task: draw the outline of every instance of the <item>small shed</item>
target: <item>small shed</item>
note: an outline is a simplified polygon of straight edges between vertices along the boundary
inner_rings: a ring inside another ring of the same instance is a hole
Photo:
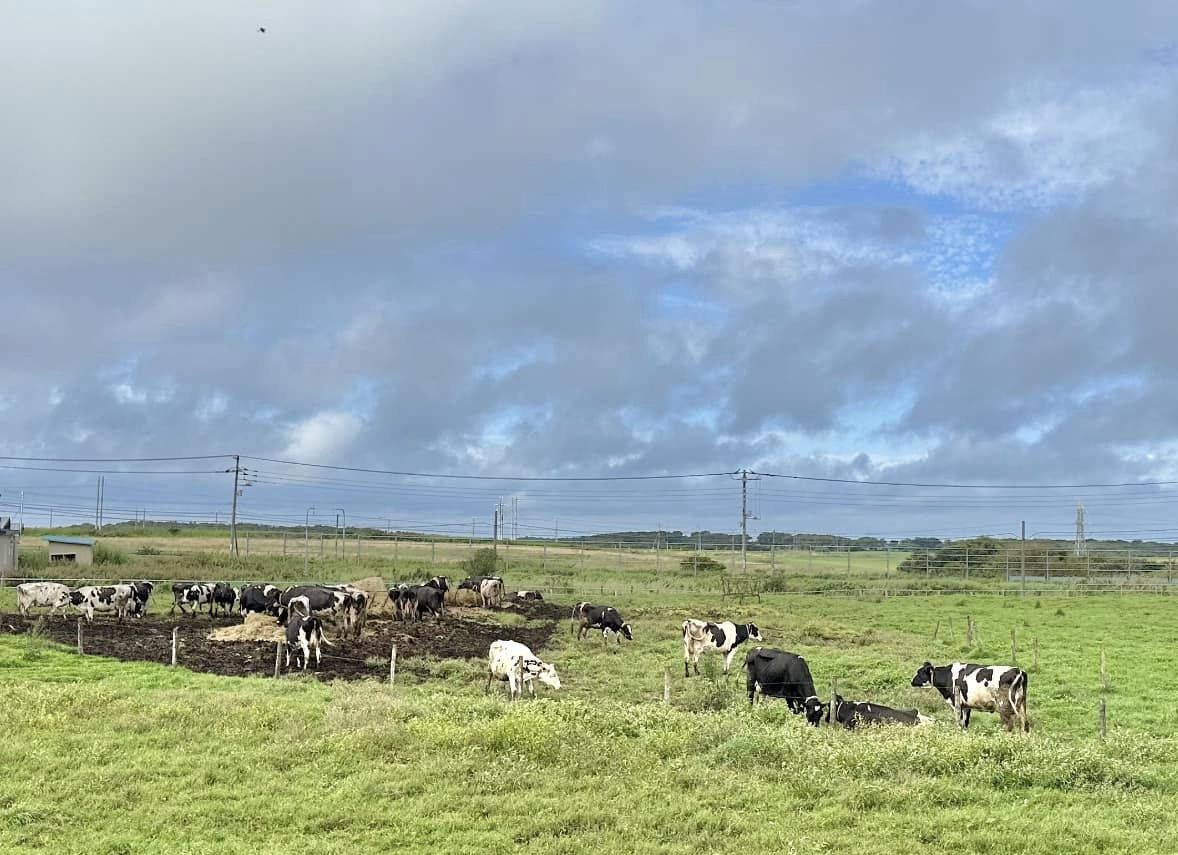
[[[62,536],[51,535],[42,537],[48,544],[49,559],[51,563],[73,563],[81,565],[93,565],[94,538]]]
[[[0,518],[0,576],[11,575],[15,574],[18,566],[19,530],[13,528],[11,520],[7,518]]]

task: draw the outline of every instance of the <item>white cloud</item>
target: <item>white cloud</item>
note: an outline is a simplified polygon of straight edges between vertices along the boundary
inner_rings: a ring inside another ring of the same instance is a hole
[[[290,426],[287,432],[289,440],[282,452],[283,457],[301,461],[326,463],[338,461],[358,437],[363,427],[362,421],[355,414],[344,411],[322,411]]]

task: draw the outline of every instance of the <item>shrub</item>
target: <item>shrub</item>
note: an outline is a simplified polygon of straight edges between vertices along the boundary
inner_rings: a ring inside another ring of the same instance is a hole
[[[471,557],[461,562],[460,566],[468,576],[499,576],[504,563],[493,549],[483,548],[475,551]]]
[[[725,570],[725,565],[709,556],[692,554],[683,558],[680,563],[681,570],[688,572],[721,572]]]
[[[151,556],[157,556],[162,554],[160,550],[148,545],[142,545],[136,551],[136,555]]]
[[[95,564],[104,565],[122,565],[127,563],[128,557],[123,551],[100,542],[95,544],[94,549],[94,560]]]
[[[18,559],[21,571],[38,571],[43,570],[49,565],[49,560],[47,551],[40,549],[34,549],[30,550],[21,550]]]

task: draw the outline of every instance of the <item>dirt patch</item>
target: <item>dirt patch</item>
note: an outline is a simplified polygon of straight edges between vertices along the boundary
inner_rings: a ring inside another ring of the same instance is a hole
[[[520,641],[539,653],[547,644],[566,609],[547,603],[528,603],[505,609],[528,617],[530,626],[506,626],[494,622],[492,611],[474,610],[451,611],[441,621],[403,622],[379,618],[370,619],[360,640],[343,640],[329,630],[328,637],[335,646],[325,648],[323,661],[315,674],[322,680],[386,676],[391,646],[397,643],[399,664],[406,659],[405,670],[428,675],[428,667],[416,669],[411,661],[422,657],[484,659],[492,641],[505,637]],[[172,618],[161,614],[120,624],[102,615],[84,627],[84,652],[129,661],[170,662],[172,627],[179,627],[179,664],[191,670],[229,676],[272,675],[276,644],[268,641],[213,641],[209,633],[247,633],[265,630],[264,624],[242,624],[237,618]],[[43,629],[50,640],[73,647],[76,642],[76,620],[56,618],[44,620]],[[25,634],[37,620],[10,613],[0,615],[0,632]]]

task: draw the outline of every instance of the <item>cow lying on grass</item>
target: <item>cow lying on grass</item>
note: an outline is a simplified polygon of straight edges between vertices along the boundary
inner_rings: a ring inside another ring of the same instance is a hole
[[[848,701],[836,694],[833,699],[834,709],[834,722],[850,730],[863,725],[888,724],[898,724],[908,726],[920,726],[934,723],[935,719],[922,715],[916,709],[900,710],[869,702],[856,702]]]

